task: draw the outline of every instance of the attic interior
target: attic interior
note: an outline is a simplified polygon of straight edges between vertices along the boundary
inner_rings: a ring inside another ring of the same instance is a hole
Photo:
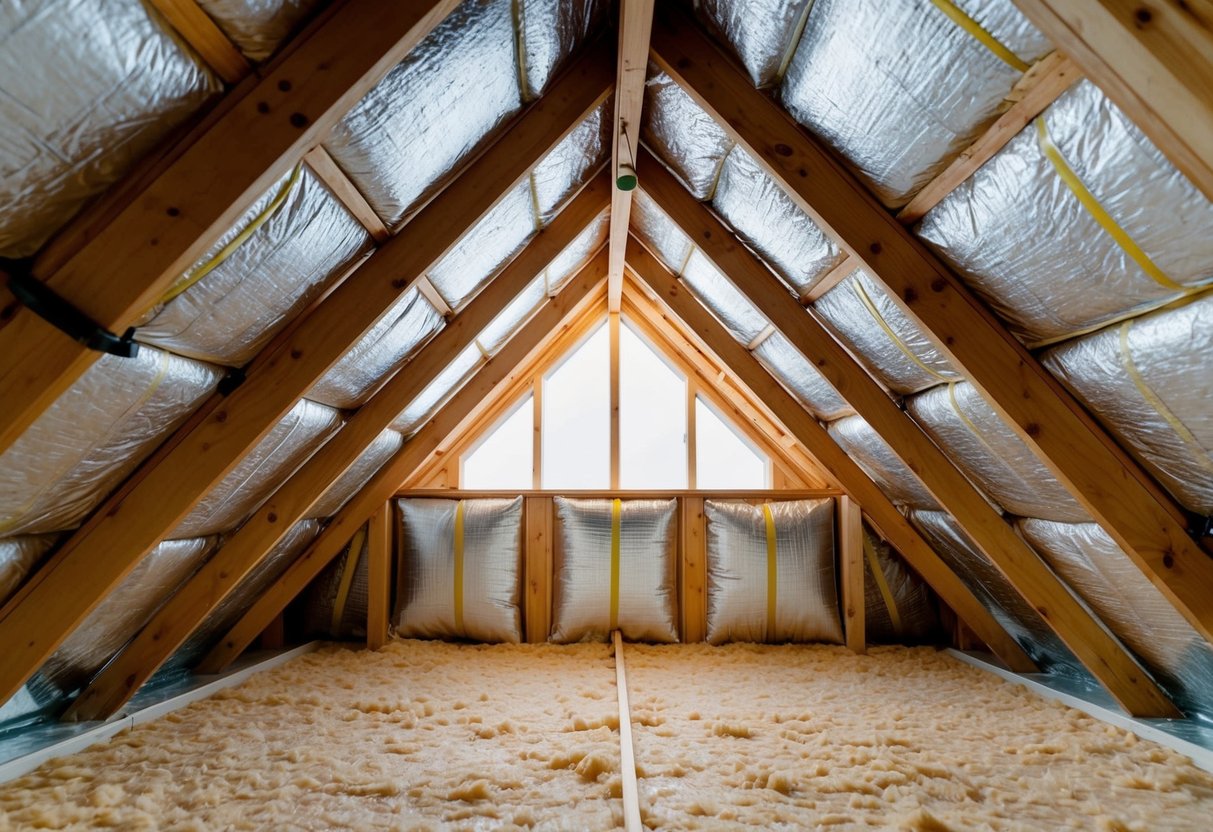
[[[1213,801],[1213,7],[1207,0],[414,0],[19,0],[0,6],[0,595],[0,827],[598,828],[1205,829]]]

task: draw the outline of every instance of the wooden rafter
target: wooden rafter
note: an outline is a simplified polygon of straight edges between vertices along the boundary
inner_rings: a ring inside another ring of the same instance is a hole
[[[889,290],[889,294],[922,329],[1150,579],[1205,638],[1213,638],[1213,563],[1188,534],[1185,514],[955,276],[898,222],[823,148],[762,93],[688,21],[664,6],[653,28],[653,57],[763,168],[791,198]]]
[[[10,697],[82,619],[189,511],[214,484],[219,482],[325,372],[346,354],[402,294],[458,243],[464,232],[493,208],[541,159],[605,100],[613,83],[601,41],[586,52],[538,103],[533,104],[491,149],[479,157],[409,222],[403,231],[384,244],[300,324],[292,336],[269,359],[257,364],[243,385],[175,447],[118,502],[106,502],[95,515],[100,518],[72,536],[51,568],[40,571],[23,601],[0,622],[0,699]]]
[[[1213,201],[1213,4],[1208,0],[1154,0],[1148,3],[1123,0],[1014,0],[1019,9],[1085,72],[1207,197]]]
[[[606,207],[610,184],[604,172],[585,188],[542,233],[369,400],[304,466],[294,474],[154,616],[136,637],[103,670],[74,702],[65,718],[82,720],[106,718],[116,712],[195,630],[209,614],[270,551],[348,469],[399,414],[403,406],[414,400],[481,331]]]
[[[597,289],[605,284],[607,269],[606,256],[600,255],[586,266],[553,298],[547,300],[535,314],[441,409],[335,516],[320,535],[278,581],[264,593],[195,669],[202,673],[217,672],[237,657],[269,622],[340,552],[354,532],[412,475],[444,437],[457,427],[495,387],[507,380],[516,368],[583,310],[585,303],[593,301]]]
[[[100,227],[92,230],[69,258],[54,258],[55,271],[48,273],[35,260],[34,275],[109,332],[122,333],[155,304],[173,282],[201,256],[206,248],[237,221],[243,211],[327,135],[333,125],[456,5],[456,0],[434,0],[402,5],[372,0],[350,0],[202,132],[193,143]],[[22,306],[6,321],[0,321],[0,438],[0,454],[95,361],[99,355],[67,337]]]
[[[1131,714],[1153,716],[1175,713],[1173,706],[1126,649],[1073,594],[909,415],[899,407],[810,311],[804,310],[773,273],[745,247],[656,160],[650,157],[641,160],[648,194],[683,232],[699,244],[700,250],[750,300],[819,371],[918,477],[1029,604],[1036,608],[1073,653]]]
[[[618,178],[622,167],[635,167],[634,153],[639,146],[639,136],[649,49],[649,41],[655,0],[621,0],[616,67],[617,74],[612,144],[613,176]],[[623,281],[624,258],[627,240],[632,191],[613,188],[609,240],[610,275],[609,280],[609,308],[611,312],[619,312]]]
[[[779,420],[814,456],[835,485],[853,497],[907,561],[1007,665],[1021,673],[1035,669],[1032,662],[965,585],[939,557],[882,492],[814,418],[767,372],[758,360],[730,336],[721,323],[651,254],[633,239],[629,243],[627,262],[630,270],[651,287],[664,306],[731,369],[773,411]]]

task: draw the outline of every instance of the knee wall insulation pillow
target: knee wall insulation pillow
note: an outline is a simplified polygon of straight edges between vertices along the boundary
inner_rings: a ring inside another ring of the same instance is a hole
[[[827,498],[755,505],[707,500],[705,506],[708,527],[707,536],[708,595],[707,642],[717,644],[733,641],[764,642],[844,642],[838,608],[834,548],[834,499]]]
[[[430,638],[464,638],[480,642],[521,642],[520,595],[521,591],[522,497],[508,499],[443,500],[439,499],[402,499],[398,501],[401,516],[398,597],[395,621],[397,634],[403,637]]]
[[[677,642],[676,500],[582,500],[557,497],[554,502],[559,531],[553,597],[553,627],[549,640],[562,643],[609,639],[612,629],[620,629],[624,638],[632,641]]]

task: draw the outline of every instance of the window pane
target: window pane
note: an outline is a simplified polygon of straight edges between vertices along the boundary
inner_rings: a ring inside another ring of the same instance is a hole
[[[686,382],[628,326],[620,327],[620,479],[622,488],[687,488],[686,415]]]
[[[543,387],[543,461],[542,484],[545,489],[607,489],[610,484],[610,447],[609,335],[606,325],[601,327],[546,378]]]
[[[762,489],[768,487],[768,460],[751,447],[749,443],[739,435],[710,407],[697,397],[696,402],[696,487],[700,489]]]
[[[533,414],[532,397],[528,396],[516,409],[493,429],[474,449],[464,456],[460,483],[462,488],[474,490],[511,489],[523,490],[532,488],[533,440]]]

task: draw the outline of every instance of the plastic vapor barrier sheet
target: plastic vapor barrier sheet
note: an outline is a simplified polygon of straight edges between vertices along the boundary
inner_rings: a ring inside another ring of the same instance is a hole
[[[677,642],[676,533],[676,500],[583,500],[555,497],[557,553],[553,589],[553,628],[549,640],[560,643],[609,640],[613,629],[620,629],[624,638],[632,641]]]
[[[839,616],[834,541],[835,502],[833,498],[749,505],[739,502],[706,501],[707,535],[707,641],[712,644],[731,642],[814,642],[843,643],[843,631]]]
[[[403,446],[403,437],[398,433],[386,428],[371,443],[362,454],[322,495],[310,510],[308,516],[312,518],[327,518],[336,514],[395,454]]]
[[[915,474],[905,465],[884,440],[864,419],[855,415],[828,424],[828,433],[876,483],[892,502],[909,508],[938,509],[938,504]]]

